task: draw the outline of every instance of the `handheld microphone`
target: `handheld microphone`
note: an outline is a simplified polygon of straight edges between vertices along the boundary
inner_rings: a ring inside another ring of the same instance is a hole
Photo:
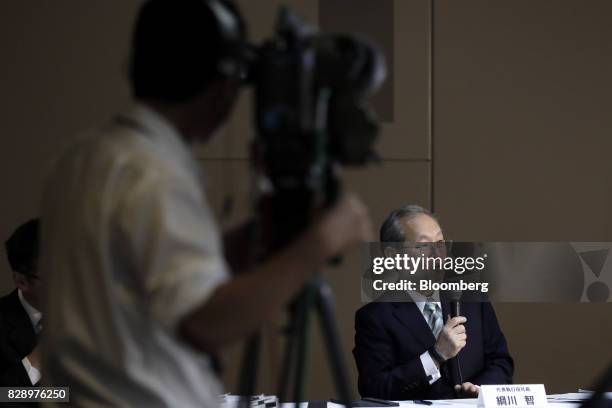
[[[456,317],[461,315],[461,305],[460,300],[462,295],[462,291],[458,290],[459,291],[447,291],[450,302],[451,318]],[[460,357],[458,353],[455,357],[450,360],[455,364],[451,364],[457,367],[456,368],[457,377],[459,384],[463,384],[463,379],[461,371]]]
[[[461,311],[460,300],[462,295],[462,291],[458,290],[456,291],[448,291],[448,296],[450,301],[451,317],[456,317],[461,315]]]

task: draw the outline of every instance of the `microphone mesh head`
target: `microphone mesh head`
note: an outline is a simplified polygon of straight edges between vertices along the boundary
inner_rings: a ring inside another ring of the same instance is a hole
[[[460,301],[462,295],[462,291],[460,290],[450,290],[446,292],[448,297],[450,301]]]

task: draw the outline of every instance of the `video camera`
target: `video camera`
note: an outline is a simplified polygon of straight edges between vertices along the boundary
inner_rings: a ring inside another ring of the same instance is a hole
[[[339,181],[336,175],[338,166],[362,166],[376,158],[373,146],[379,127],[375,116],[368,106],[367,97],[380,87],[386,76],[386,67],[382,53],[369,42],[351,35],[341,34],[319,34],[285,7],[280,12],[274,36],[258,47],[251,45],[246,80],[255,87],[254,103],[257,134],[253,148],[255,168],[260,177],[260,196],[258,212],[272,220],[270,236],[263,237],[263,242],[270,242],[274,250],[287,243],[308,224],[313,210],[330,205],[338,195]]]

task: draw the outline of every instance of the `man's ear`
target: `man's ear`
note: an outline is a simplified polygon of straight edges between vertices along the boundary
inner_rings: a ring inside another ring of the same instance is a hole
[[[13,272],[13,279],[17,288],[23,291],[28,289],[28,282],[26,276],[21,273],[15,272]]]
[[[396,250],[397,249],[390,246],[388,246],[384,248],[384,253],[385,257],[390,258],[395,257],[395,255],[399,252]]]
[[[231,102],[235,98],[237,89],[238,89],[237,85],[230,80],[222,78],[213,81],[207,86],[207,91],[212,99],[216,101],[221,101],[225,103]]]

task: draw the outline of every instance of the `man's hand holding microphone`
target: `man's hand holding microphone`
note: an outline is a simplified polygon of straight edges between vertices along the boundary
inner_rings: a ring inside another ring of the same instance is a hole
[[[462,316],[456,316],[458,317],[449,318],[443,327],[434,346],[437,353],[445,360],[455,357],[459,352],[462,349],[466,346],[467,338],[466,330],[464,324],[468,320]]]
[[[466,329],[464,325],[468,320],[463,316],[449,317],[442,329],[434,346],[436,352],[446,361],[457,356],[457,354],[467,345],[467,336]],[[455,391],[464,395],[476,397],[479,393],[480,387],[469,382],[455,385]]]

